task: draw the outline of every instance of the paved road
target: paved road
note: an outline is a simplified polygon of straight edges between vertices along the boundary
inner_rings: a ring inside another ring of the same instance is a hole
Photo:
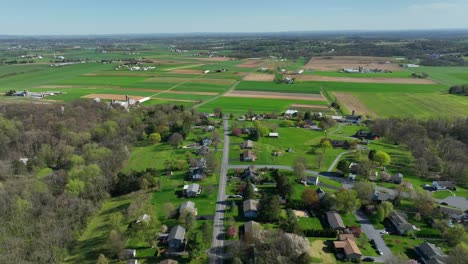
[[[457,207],[463,210],[468,210],[468,199],[464,197],[456,196],[450,196],[444,199],[435,199],[440,203],[444,202],[451,206]]]
[[[331,172],[335,168],[337,164],[340,160],[342,156],[348,154],[356,152],[356,150],[352,150],[354,151],[350,151],[344,152],[339,154],[330,166],[327,171],[327,172]]]
[[[358,210],[355,214],[357,220],[361,225],[361,230],[365,233],[369,240],[373,238],[377,246],[383,253],[383,255],[378,257],[372,256],[370,256],[376,260],[374,261],[381,262],[385,262],[386,259],[392,256],[393,256],[393,254],[382,239],[382,235],[379,232],[382,230],[376,230],[369,219],[367,217],[363,212],[359,211]],[[364,256],[362,257],[366,257],[368,256]]]
[[[229,134],[228,119],[224,118],[223,122],[224,130],[224,139],[223,154],[220,175],[218,193],[216,208],[214,219],[213,236],[212,243],[209,255],[209,264],[223,264],[224,230],[224,214],[226,207],[225,203],[226,197],[226,179],[228,167],[229,153]]]

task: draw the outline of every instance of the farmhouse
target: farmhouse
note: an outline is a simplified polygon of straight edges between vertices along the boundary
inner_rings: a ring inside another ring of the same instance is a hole
[[[195,203],[194,203],[190,201],[185,201],[187,202],[182,203],[179,208],[179,214],[181,214],[185,211],[186,212],[192,213],[193,215],[197,215],[197,209],[195,207]]]
[[[362,120],[362,116],[358,116],[353,114],[351,115],[346,115],[345,118],[344,122],[348,123],[357,124],[361,123],[363,119]]]
[[[254,151],[248,150],[244,151],[244,152],[240,154],[240,161],[251,162],[256,160],[257,158],[257,156],[252,152]]]
[[[136,250],[134,249],[126,249],[122,251],[122,255],[125,259],[134,258],[136,255]]]
[[[305,185],[315,185],[317,186],[319,182],[319,176],[309,176],[307,177],[303,180],[301,180],[301,184],[302,183]]]
[[[190,175],[190,179],[194,181],[200,181],[205,179],[206,177],[206,173],[205,173],[203,168],[197,168],[192,170],[191,169]]]
[[[187,197],[196,197],[201,193],[201,189],[199,184],[193,183],[192,184],[184,186],[185,193]]]
[[[409,232],[413,231],[413,226],[409,223],[407,221],[408,217],[405,213],[396,211],[392,211],[388,217],[388,218],[399,234],[402,235],[406,233],[404,232]]]
[[[184,242],[186,230],[185,228],[179,225],[173,227],[172,228],[168,237],[168,242],[169,248],[176,250],[179,250]]]
[[[344,230],[345,228],[345,226],[341,217],[337,212],[333,211],[330,211],[326,213],[327,220],[331,228],[335,230]]]
[[[344,140],[331,140],[330,142],[333,148],[340,148],[349,149],[351,145],[350,144],[348,141]]]
[[[255,170],[255,166],[252,165],[247,168],[246,168],[241,176],[242,179],[244,179],[248,180],[252,182],[256,182],[258,177],[258,173],[256,169]]]
[[[248,243],[249,244],[253,243],[256,240],[261,238],[261,225],[258,223],[254,221],[249,221],[244,224],[244,242]]]
[[[379,137],[370,131],[360,130],[356,132],[353,137],[363,140],[365,139],[369,140],[373,140],[378,139],[378,138]]]
[[[255,146],[254,145],[253,141],[249,140],[248,140],[244,142],[242,142],[240,147],[243,149],[251,149]]]
[[[434,181],[433,184],[434,189],[437,190],[456,190],[456,188],[454,182],[450,181]]]
[[[243,202],[243,212],[245,217],[248,218],[256,218],[257,216],[258,206],[259,202],[258,200],[250,199]]]
[[[349,260],[353,260],[360,259],[362,255],[362,254],[357,245],[355,241],[355,238],[353,234],[340,234],[339,236],[339,240],[333,242],[336,253],[338,258],[344,258]]]
[[[415,251],[419,256],[422,263],[427,264],[442,264],[447,262],[448,256],[444,254],[441,248],[437,247],[433,244],[426,242],[424,242],[424,243],[415,247]]]

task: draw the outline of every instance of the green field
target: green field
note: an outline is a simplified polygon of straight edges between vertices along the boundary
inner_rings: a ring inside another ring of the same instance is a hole
[[[298,82],[294,84],[279,84],[272,82],[267,82],[245,81],[241,81],[235,90],[261,91],[270,92],[300,93],[311,93],[316,94],[320,93],[320,84],[313,82]]]
[[[332,77],[340,77],[361,78],[411,78],[411,73],[406,71],[400,71],[388,73],[355,73],[357,74],[349,73],[342,73],[334,71],[314,71],[312,72],[305,72],[306,75],[314,75]]]
[[[426,72],[429,76],[429,78],[433,79],[448,85],[453,85],[468,84],[468,67],[422,67],[411,70],[418,73]]]
[[[403,94],[393,93],[352,93],[371,110],[381,117],[390,117],[394,116],[423,118],[438,117],[453,117],[455,116],[466,117],[468,109],[468,98],[454,95],[433,93],[416,93],[412,94],[408,93]]]

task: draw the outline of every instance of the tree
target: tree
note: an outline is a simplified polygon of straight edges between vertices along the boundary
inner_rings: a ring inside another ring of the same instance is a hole
[[[238,128],[234,128],[232,131],[232,135],[237,136],[235,137],[240,137],[242,134],[242,129]]]
[[[163,208],[165,209],[163,210],[165,218],[168,219],[173,218],[175,216],[176,212],[174,205],[171,203],[164,203]]]
[[[71,180],[67,183],[65,188],[66,188],[67,193],[69,193],[75,196],[79,196],[84,191],[85,187],[85,182],[79,179],[69,179]]]
[[[222,109],[221,107],[217,107],[214,109],[214,113],[215,117],[219,118],[222,117]]]
[[[320,199],[316,191],[313,190],[309,188],[308,188],[302,192],[301,197],[302,202],[307,206],[317,208],[319,204]]]
[[[278,191],[279,195],[288,199],[293,195],[295,190],[290,181],[288,177],[278,172],[277,171],[277,176],[275,177],[276,183],[276,187]]]
[[[372,197],[374,193],[374,190],[376,186],[375,183],[372,183],[368,181],[357,181],[354,185],[354,189],[356,192],[358,197],[361,201],[362,206],[363,205],[367,205],[371,203],[372,201]]]
[[[267,222],[275,222],[279,220],[280,214],[280,203],[279,199],[277,195],[272,195],[264,194],[261,199],[259,203],[258,210],[258,214],[261,220]]]
[[[212,173],[217,169],[218,165],[218,160],[214,152],[209,152],[206,156],[206,167],[209,172]]]
[[[148,138],[149,141],[153,144],[159,143],[161,140],[161,136],[160,134],[155,132],[155,133],[150,134]]]
[[[375,150],[370,150],[368,155],[368,159],[372,161],[374,161],[374,158],[377,151]]]
[[[213,230],[208,222],[204,221],[202,225],[201,224],[200,230],[203,236],[204,243],[208,245],[211,241],[212,237],[212,230]]]
[[[104,256],[106,255],[100,254],[96,263],[97,264],[108,264],[111,262]]]
[[[187,212],[184,218],[184,223],[187,230],[191,230],[195,225],[196,223],[196,218],[194,214],[190,212]]]
[[[337,169],[343,173],[344,174],[350,173],[349,172],[349,168],[350,164],[348,160],[342,160],[340,161],[339,161],[337,165]]]
[[[429,217],[432,213],[434,209],[434,200],[431,193],[424,190],[416,190],[416,195],[414,200],[413,198],[415,208],[418,213],[420,213],[421,216],[425,217]]]
[[[109,245],[110,252],[115,255],[117,255],[122,252],[122,251],[125,247],[125,242],[121,235],[119,231],[116,230],[112,230],[109,235],[108,243]]]
[[[339,211],[347,214],[351,213],[355,211],[361,206],[361,202],[357,196],[357,195],[356,191],[352,190],[341,190],[335,194],[335,202],[334,207]]]
[[[307,163],[306,159],[302,157],[299,157],[295,159],[293,166],[294,171],[295,175],[301,180],[304,179],[306,175],[306,171]]]
[[[393,204],[387,201],[383,201],[382,203],[377,206],[377,215],[380,222],[382,222],[385,218],[389,216],[389,215],[393,210]]]
[[[198,257],[201,253],[203,249],[203,236],[200,232],[196,231],[195,232],[191,232],[188,239],[188,245],[187,243],[189,255],[190,259],[194,259]]]
[[[377,151],[374,156],[374,158],[373,160],[379,164],[381,166],[385,166],[389,164],[390,164],[391,160],[390,156],[385,152],[381,151]]]
[[[465,264],[468,258],[468,244],[464,242],[462,242],[453,248],[453,249],[449,254],[448,260],[447,263],[456,264]]]
[[[231,238],[233,238],[237,236],[237,227],[234,225],[230,225],[232,226],[229,226],[226,232],[227,236]]]
[[[323,152],[319,152],[319,150],[316,154],[315,160],[317,164],[317,168],[320,169],[323,161],[324,159],[324,154]]]
[[[116,230],[121,231],[121,225],[123,221],[123,217],[122,213],[118,212],[117,212],[110,214],[109,219],[110,225],[113,230]]]
[[[333,147],[330,141],[329,140],[326,140],[322,141],[320,145],[321,145],[321,146],[324,150],[333,148]]]
[[[171,145],[175,148],[178,148],[179,146],[183,141],[183,136],[179,133],[175,132],[177,133],[174,133],[169,137],[168,142]]]
[[[254,188],[250,182],[245,182],[243,187],[243,191],[242,196],[243,196],[243,200],[255,199],[256,196]]]
[[[295,233],[299,231],[299,227],[297,218],[293,210],[291,209],[287,209],[286,214],[286,218],[282,218],[280,222],[280,226],[283,231],[290,233]]]

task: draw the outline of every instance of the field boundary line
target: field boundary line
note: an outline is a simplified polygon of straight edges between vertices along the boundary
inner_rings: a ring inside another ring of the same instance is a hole
[[[229,93],[234,90],[236,86],[240,83],[240,81],[236,81],[229,89],[224,92],[201,103],[193,106],[195,108],[197,108],[215,100]]]
[[[172,90],[173,89],[174,89],[183,84],[188,82],[189,81],[186,81],[182,82],[176,85],[171,87],[168,89],[157,93],[150,96],[148,97],[152,97],[150,98],[157,96],[161,94],[167,93],[167,92]]]

